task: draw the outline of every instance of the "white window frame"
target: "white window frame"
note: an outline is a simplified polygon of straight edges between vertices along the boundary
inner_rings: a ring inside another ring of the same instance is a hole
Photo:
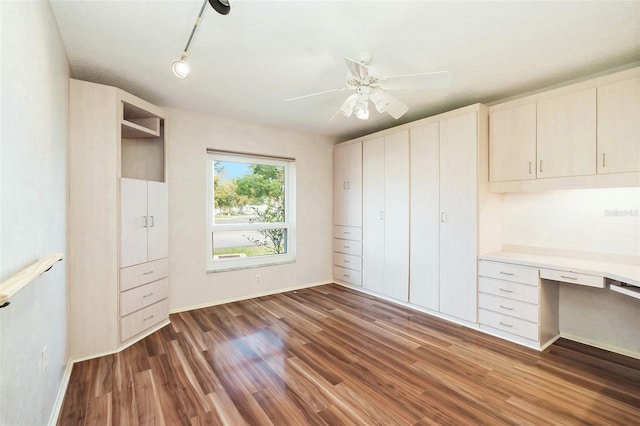
[[[273,265],[294,262],[296,249],[295,203],[295,159],[271,157],[251,154],[222,152],[209,150],[207,156],[207,272],[215,272]],[[225,161],[271,165],[284,167],[285,203],[285,222],[256,224],[215,224],[214,187],[214,161]],[[286,241],[287,253],[248,257],[214,259],[213,252],[213,233],[223,231],[233,231],[259,229],[274,229],[276,228],[287,228]]]

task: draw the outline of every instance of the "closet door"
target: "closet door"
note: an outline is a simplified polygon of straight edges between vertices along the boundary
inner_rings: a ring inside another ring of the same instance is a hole
[[[477,316],[477,191],[477,112],[473,112],[440,121],[440,305],[440,312],[475,323]]]
[[[356,142],[345,147],[346,151],[347,199],[346,224],[348,226],[362,227],[362,142]]]
[[[347,181],[348,179],[346,175],[347,167],[347,146],[338,146],[334,148],[334,225],[339,226],[347,226],[347,207],[348,203],[347,194]]]
[[[363,287],[380,293],[384,293],[385,243],[385,196],[384,192],[385,184],[385,143],[384,138],[380,138],[363,142],[363,260]]]
[[[409,135],[407,130],[385,137],[384,150],[384,249],[384,294],[390,297],[404,301],[408,301],[409,267]]]
[[[410,206],[410,285],[409,302],[435,311],[439,311],[439,224],[439,125],[438,122],[410,130]]]
[[[147,181],[134,179],[121,178],[120,185],[120,268],[147,262],[147,228],[148,224],[147,209]]]
[[[148,245],[147,249],[149,261],[168,257],[168,185],[164,182],[148,181],[147,191],[148,195],[147,200],[148,226]]]

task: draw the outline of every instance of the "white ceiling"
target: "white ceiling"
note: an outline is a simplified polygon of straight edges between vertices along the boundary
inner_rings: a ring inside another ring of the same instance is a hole
[[[442,2],[416,1],[231,0],[232,9],[228,16],[218,15],[209,5],[189,50],[190,76],[182,81],[173,76],[169,65],[179,58],[203,1],[51,1],[75,78],[116,86],[159,105],[203,112],[326,135],[340,141],[476,102],[486,103],[640,61],[640,1],[467,2],[451,1]],[[342,117],[328,121],[349,93],[339,92],[288,103],[283,99],[343,86],[346,72],[343,56],[358,57],[370,53],[373,63],[386,75],[448,70],[453,80],[451,89],[392,92],[411,108],[399,121],[373,110],[368,121]]]

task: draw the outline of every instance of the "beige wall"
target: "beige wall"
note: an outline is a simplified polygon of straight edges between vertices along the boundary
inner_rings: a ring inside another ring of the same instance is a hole
[[[503,244],[519,245],[610,254],[626,257],[640,257],[640,188],[616,188],[612,189],[595,189],[537,192],[533,193],[507,194],[503,195]],[[592,289],[563,283],[560,287],[560,329],[562,334],[601,346],[624,351],[640,357],[640,300],[615,293],[607,289]]]
[[[66,252],[66,207],[67,203],[66,166],[66,148],[68,136],[68,86],[69,68],[67,58],[49,2],[11,2],[1,1],[0,5],[2,45],[1,104],[0,199],[0,282],[41,258],[54,252]],[[66,255],[65,261],[56,265],[15,296],[8,307],[0,310],[0,425],[44,425],[49,420],[62,382],[67,361],[67,312]],[[42,372],[42,348],[47,347],[48,368]]]
[[[326,138],[283,129],[193,112],[171,109],[168,118],[168,174],[170,193],[170,301],[172,312],[275,292],[291,288],[327,282],[332,279],[332,142]],[[226,272],[207,273],[206,190],[207,148],[296,158],[297,259],[296,263]],[[255,275],[260,273],[260,283],[256,283]]]

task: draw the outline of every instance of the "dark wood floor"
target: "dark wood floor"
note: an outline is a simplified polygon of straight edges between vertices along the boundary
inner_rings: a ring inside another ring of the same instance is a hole
[[[171,315],[171,324],[120,353],[75,364],[58,424],[114,425],[244,425],[338,425],[517,424],[521,425],[568,424],[636,425],[640,423],[640,361],[561,340],[542,354],[336,285],[329,285]]]

